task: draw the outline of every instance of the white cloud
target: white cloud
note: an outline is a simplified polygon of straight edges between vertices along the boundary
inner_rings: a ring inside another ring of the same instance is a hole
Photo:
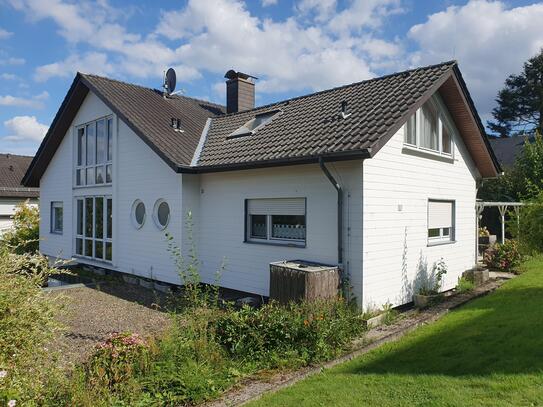
[[[337,2],[336,0],[300,0],[295,6],[297,11],[305,15],[314,13],[317,21],[324,21],[330,17],[336,10]]]
[[[12,36],[13,33],[1,28],[0,29],[0,40],[5,39],[6,39]]]
[[[364,28],[374,29],[380,27],[386,17],[396,14],[404,12],[404,9],[400,6],[401,0],[353,0],[351,4],[333,17],[328,24],[328,28],[332,31],[343,34],[353,31],[358,33]]]
[[[302,24],[294,17],[278,22],[267,19],[263,20],[251,15],[242,2],[234,0],[201,0],[189,2],[183,9],[163,13],[162,18],[157,27],[157,34],[182,43],[175,51],[180,61],[190,61],[195,68],[221,74],[232,68],[256,75],[261,78],[258,85],[258,92],[275,92],[308,89],[316,90],[367,78],[374,75],[369,65],[369,52],[359,45],[365,41],[365,37],[354,37],[344,36],[340,38],[330,34],[327,29],[316,24]],[[372,4],[378,9],[383,4],[390,4],[390,0],[373,1]],[[372,53],[376,53],[377,43],[372,38],[373,44]],[[375,9],[375,14],[384,17],[385,13]],[[308,3],[304,12],[309,12],[312,5]],[[383,39],[381,44],[387,44]]]
[[[22,65],[26,62],[24,58],[10,57],[6,57],[8,58],[0,58],[0,65]]]
[[[49,94],[45,91],[41,93],[30,98],[18,97],[7,95],[4,96],[0,95],[0,106],[20,107],[35,108],[43,108],[44,106],[43,101],[49,98]]]
[[[9,135],[4,138],[5,141],[15,142],[30,141],[41,141],[45,135],[48,129],[48,126],[38,122],[35,116],[16,116],[6,121],[3,121]]]
[[[1,75],[0,73],[0,78],[4,80],[14,80],[18,77],[15,74],[3,73]]]
[[[68,77],[75,76],[76,71],[81,71],[87,73],[92,73],[100,75],[107,75],[114,72],[113,66],[107,62],[107,54],[92,52],[82,56],[75,54],[69,56],[65,60],[37,67],[35,71],[34,78],[37,82],[43,82],[53,77]]]
[[[278,0],[262,0],[262,6],[264,7],[273,6],[271,5],[276,5],[278,2]]]
[[[512,73],[517,73],[521,70],[523,62],[538,52],[543,45],[543,31],[540,26],[543,19],[543,3],[522,7],[508,8],[503,1],[472,0],[463,6],[452,6],[441,12],[430,15],[425,23],[413,26],[408,35],[419,44],[421,50],[414,55],[413,64],[417,65],[457,59],[469,89],[476,101],[478,108],[484,119],[488,119],[498,90],[502,87],[507,76]]]

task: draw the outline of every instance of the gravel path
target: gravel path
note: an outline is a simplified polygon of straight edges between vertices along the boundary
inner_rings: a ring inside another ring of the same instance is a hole
[[[92,288],[88,287],[64,289],[52,291],[51,295],[58,296],[61,302],[65,307],[59,318],[65,329],[57,340],[54,345],[61,353],[61,363],[67,365],[85,360],[96,344],[104,340],[110,333],[127,331],[139,333],[144,336],[153,336],[161,332],[167,327],[169,319],[166,313],[160,311],[160,304],[164,303],[164,297],[151,290],[117,281],[101,283]]]

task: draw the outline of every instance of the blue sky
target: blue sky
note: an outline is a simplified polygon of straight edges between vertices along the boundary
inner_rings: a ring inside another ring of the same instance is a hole
[[[178,74],[178,86],[188,95],[222,103],[224,99],[223,75],[230,67],[257,76],[257,105],[422,65],[457,59],[483,120],[489,119],[495,96],[507,75],[520,70],[523,62],[543,47],[543,4],[531,1],[445,0],[221,0],[165,1],[88,0],[76,2],[65,0],[0,0],[0,152],[34,154],[66,93],[76,71],[99,74],[156,88],[160,87],[163,69],[174,66]]]

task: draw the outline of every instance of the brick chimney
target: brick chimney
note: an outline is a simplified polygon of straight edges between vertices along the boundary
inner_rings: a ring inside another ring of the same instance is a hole
[[[229,70],[225,75],[226,80],[226,105],[227,113],[233,113],[241,111],[253,109],[255,106],[255,84],[254,82],[257,78],[241,72],[237,72],[233,70]]]

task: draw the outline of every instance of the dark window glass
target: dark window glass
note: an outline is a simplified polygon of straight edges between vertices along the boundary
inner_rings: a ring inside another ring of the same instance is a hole
[[[96,176],[95,180],[96,184],[103,184],[104,182],[104,166],[97,166],[96,169]]]
[[[84,151],[85,143],[84,132],[84,128],[79,128],[77,132],[77,165],[84,165],[84,159],[85,155]]]
[[[109,261],[113,260],[112,259],[112,243],[110,242],[106,242],[105,259]]]
[[[106,238],[112,238],[112,199],[107,199],[107,209],[106,220],[107,226],[106,224],[107,234]]]
[[[103,241],[98,240],[98,241],[95,242],[95,258],[102,259],[103,259]]]
[[[406,124],[405,132],[404,141],[409,144],[416,145],[416,113],[411,115]]]
[[[305,230],[305,216],[301,215],[271,215],[272,229],[272,238],[282,239],[305,240],[306,233]]]
[[[89,257],[93,257],[93,240],[89,239],[86,239],[85,241],[85,245],[84,249],[85,249],[84,255]]]
[[[450,133],[447,127],[448,126],[443,125],[442,128],[442,150],[444,153],[451,154],[452,150],[452,141]]]
[[[95,142],[96,131],[95,122],[86,126],[87,139],[86,148],[86,165],[93,165],[95,162],[95,153],[96,155]]]
[[[93,198],[86,198],[85,201],[85,237],[92,237],[93,235]],[[86,255],[88,255],[87,253],[86,251]]]
[[[108,124],[107,145],[107,159],[108,161],[112,161],[112,156],[113,150],[112,152],[113,146],[113,123],[112,119],[108,119]]]
[[[77,201],[77,235],[83,235],[83,200],[79,199]]]
[[[138,225],[142,225],[145,219],[145,206],[143,202],[139,202],[136,206],[135,211],[135,219]]]
[[[86,169],[86,184],[89,185],[94,185],[95,181],[94,177],[95,173],[95,171],[94,167],[92,167]]]
[[[104,199],[102,197],[99,197],[95,198],[95,237],[101,239],[103,238],[103,219],[104,221],[103,203]]]
[[[107,147],[106,120],[103,119],[96,122],[96,163],[101,164],[106,161]]]
[[[169,219],[170,213],[169,205],[165,202],[161,202],[158,207],[157,212],[157,216],[159,224],[163,227],[166,227],[168,223]]]
[[[83,239],[79,238],[77,238],[76,241],[76,254],[81,255],[83,255]]]
[[[79,169],[77,170],[76,171],[76,185],[78,186],[83,185],[83,182],[84,170]]]
[[[54,206],[53,211],[53,216],[54,220],[53,231],[59,233],[61,233],[63,229],[63,210],[62,206]]]
[[[106,168],[106,183],[111,183],[112,181],[112,165],[107,165]]]
[[[250,237],[252,238],[267,239],[267,232],[266,215],[250,215]]]
[[[431,238],[439,237],[440,235],[440,229],[438,228],[434,228],[432,229],[428,229],[428,237]]]

